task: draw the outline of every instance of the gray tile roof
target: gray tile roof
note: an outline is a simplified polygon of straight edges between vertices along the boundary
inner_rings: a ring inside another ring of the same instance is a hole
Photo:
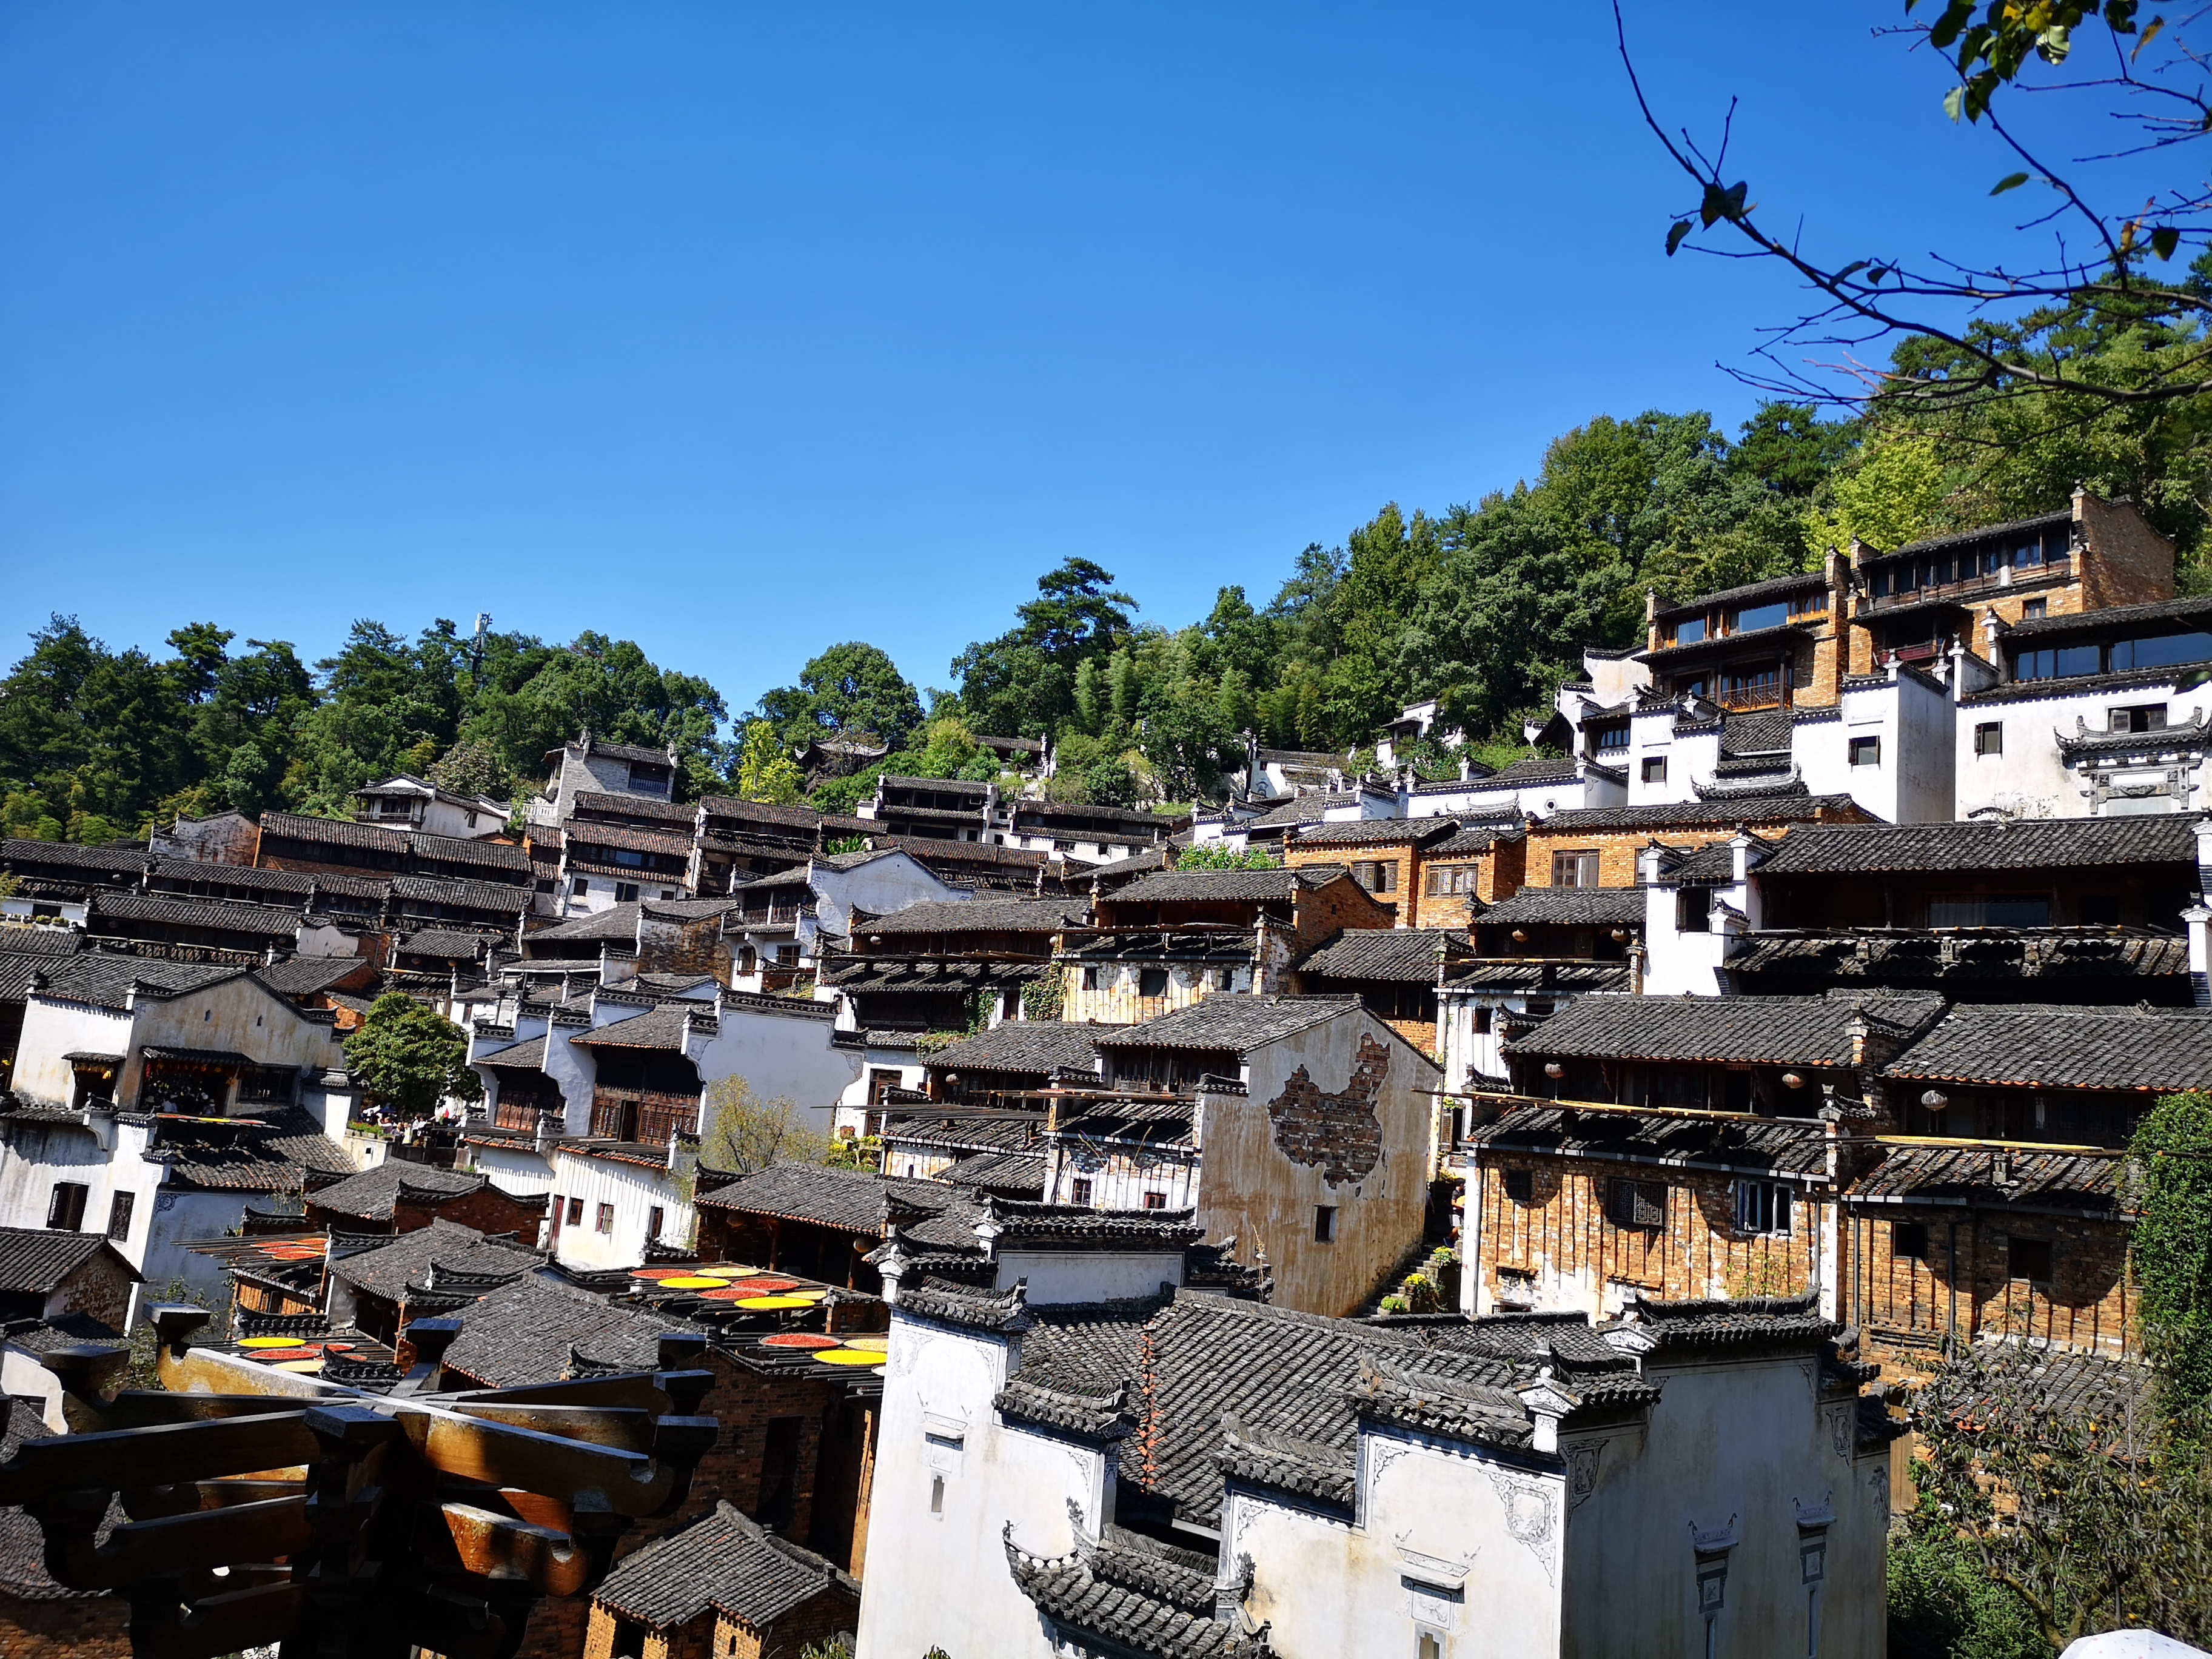
[[[1096,1037],[1098,1047],[1121,1049],[1157,1048],[1247,1052],[1279,1039],[1356,1012],[1362,1006],[1358,998],[1347,996],[1258,996],[1224,994]]]
[[[501,884],[479,881],[397,875],[390,882],[394,900],[412,901],[520,915],[529,907],[532,896],[526,886]]]
[[[634,901],[619,903],[589,915],[559,923],[526,934],[526,942],[534,947],[550,942],[611,941],[635,943],[639,917],[639,905]]]
[[[505,1388],[559,1380],[569,1371],[573,1356],[580,1353],[595,1365],[619,1370],[653,1370],[658,1368],[658,1340],[664,1332],[690,1332],[697,1328],[649,1309],[617,1304],[602,1296],[532,1272],[487,1292],[451,1315],[463,1328],[444,1357],[444,1364],[488,1387]]]
[[[428,1225],[398,1236],[389,1242],[347,1255],[333,1255],[329,1271],[333,1276],[386,1299],[398,1301],[410,1280],[421,1282],[433,1264],[459,1273],[495,1277],[534,1272],[545,1258],[512,1242],[492,1241],[474,1229],[437,1218]]]
[[[141,921],[250,935],[260,939],[289,940],[295,937],[303,915],[301,910],[166,894],[97,891],[93,895],[87,931],[99,933],[100,921]]]
[[[542,1071],[545,1059],[547,1038],[542,1035],[490,1053],[480,1053],[473,1063],[514,1070]]]
[[[0,1228],[0,1291],[50,1293],[71,1274],[104,1251],[114,1254],[105,1238],[99,1234],[17,1228]],[[140,1276],[118,1256],[114,1263],[128,1279],[136,1279]]]
[[[1443,929],[1386,928],[1347,930],[1339,933],[1298,963],[1298,972],[1309,977],[1433,984],[1437,979],[1440,948],[1445,961],[1459,961],[1473,956],[1464,930]]]
[[[173,1184],[209,1189],[296,1193],[311,1175],[353,1174],[353,1163],[312,1116],[295,1107],[259,1116],[213,1120],[168,1115],[159,1117],[155,1152],[167,1157]]]
[[[392,1158],[368,1171],[310,1193],[307,1200],[318,1207],[357,1219],[391,1220],[402,1184],[415,1191],[447,1198],[479,1191],[490,1183],[482,1176]]]
[[[1662,617],[1718,606],[1736,605],[1769,598],[1781,598],[1797,592],[1815,590],[1825,585],[1825,573],[1817,571],[1770,579],[1732,588],[1691,597],[1659,607],[1657,613]]]
[[[2105,1089],[2164,1093],[2212,1087],[2212,1010],[1968,1005],[1957,1006],[1886,1070],[1888,1076],[2025,1087]]]
[[[48,957],[72,956],[83,950],[82,935],[72,927],[0,921],[0,954],[18,954]]]
[[[1010,1570],[1017,1586],[1048,1621],[1103,1637],[1114,1650],[1145,1656],[1146,1659],[1273,1659],[1275,1652],[1265,1630],[1247,1636],[1240,1624],[1214,1618],[1213,1569],[1206,1558],[1114,1529],[1120,1535],[1059,1557],[1039,1557],[1020,1548],[1010,1534],[1006,1544]]]
[[[2093,1215],[2112,1215],[2118,1206],[2121,1158],[1962,1145],[1957,1148],[1924,1146],[1885,1147],[1882,1164],[1852,1184],[1850,1195],[1856,1202],[1894,1200],[1948,1204],[2023,1204],[2039,1209],[2063,1207]]]
[[[1640,927],[1645,920],[1645,890],[1641,887],[1612,888],[1523,887],[1514,896],[1480,913],[1475,919],[1480,925],[1566,925]]]
[[[1297,833],[1290,844],[1299,848],[1317,847],[1328,848],[1409,843],[1419,845],[1446,837],[1458,830],[1457,821],[1446,817],[1376,818],[1319,823]]]
[[[497,840],[453,837],[416,831],[408,835],[410,853],[418,860],[432,864],[457,864],[526,876],[530,870],[530,856],[520,845]]]
[[[0,865],[45,865],[78,867],[88,871],[124,873],[135,876],[159,861],[143,843],[120,842],[89,845],[20,838],[0,839]]]
[[[1483,852],[1500,840],[1516,836],[1522,832],[1517,826],[1492,824],[1465,827],[1445,840],[1425,849],[1426,857],[1431,859],[1466,856]]]
[[[1088,902],[1076,898],[978,899],[963,902],[932,902],[915,904],[854,927],[855,935],[872,937],[943,933],[1025,933],[1048,935],[1084,924],[1087,917]]]
[[[655,798],[630,794],[579,790],[572,799],[574,814],[601,812],[690,825],[696,818],[695,804],[671,802]]]
[[[1352,805],[1358,800],[1356,793],[1310,793],[1296,795],[1276,805],[1249,821],[1247,829],[1267,829],[1323,821],[1325,812]]]
[[[1664,1303],[1637,1297],[1627,1310],[1634,1324],[1657,1341],[1654,1354],[1718,1347],[1737,1348],[1822,1340],[1837,1334],[1840,1328],[1820,1315],[1817,1294],[1799,1297]]]
[[[2029,869],[2047,870],[2163,862],[2196,863],[2195,829],[2201,816],[2170,814],[2115,817],[1808,827],[1791,832],[1759,867],[1763,875]]]
[[[297,956],[255,969],[253,976],[273,992],[288,998],[314,994],[373,965],[364,958],[355,957]]]
[[[150,880],[155,889],[211,886],[239,889],[241,894],[251,891],[306,895],[318,884],[318,876],[298,872],[162,857],[154,864]]]
[[[2190,970],[2186,938],[2053,930],[1978,929],[1960,933],[1833,931],[1753,934],[1727,964],[1740,986],[1818,988],[1881,986],[1961,991],[1976,985],[2008,985],[2012,994],[2039,994],[2053,1001],[2101,1003],[2112,1000],[2114,981],[2136,981],[2119,992],[2131,1000],[2158,988],[2157,981],[2182,986]]]
[[[89,952],[54,963],[48,970],[46,994],[118,1010],[125,1006],[125,997],[133,983],[157,996],[173,996],[195,991],[247,973],[247,969],[234,965],[189,963],[159,958],[100,952]]]
[[[2146,625],[2165,622],[2212,623],[2212,596],[2194,596],[2145,604],[2112,607],[2078,613],[2026,619],[2010,625],[2006,631],[2007,639],[2038,638],[2060,635],[2132,631]]]
[[[1649,830],[1656,834],[1678,828],[1813,822],[1823,812],[1856,818],[1866,815],[1850,796],[1791,794],[1738,797],[1656,805],[1578,809],[1558,812],[1541,819],[1540,828],[1547,831],[1571,830],[1591,831]]]
[[[1545,1107],[1513,1107],[1470,1132],[1469,1139],[1487,1152],[1511,1152],[1650,1163],[1743,1174],[1818,1175],[1825,1173],[1826,1148],[1820,1123],[1745,1117],[1741,1122],[1624,1113],[1583,1112]]]
[[[1861,1013],[1880,1030],[1899,1034],[1917,1031],[1934,1023],[1945,1007],[1941,997],[1909,992],[1892,994],[1863,993],[1827,997],[1668,997],[1602,994],[1582,995],[1526,1035],[1503,1045],[1508,1054],[1845,1066],[1852,1062],[1850,1023]]]
[[[1787,754],[1792,746],[1796,720],[1788,710],[1767,710],[1723,717],[1721,753],[1730,757]]]
[[[926,1064],[932,1071],[1047,1073],[1063,1066],[1088,1072],[1096,1066],[1095,1038],[1121,1027],[1048,1021],[1006,1021],[996,1027],[946,1048],[927,1058]]]
[[[1917,541],[1893,550],[1891,554],[1874,556],[1883,559],[1917,554],[2033,531],[2039,531],[2071,524],[2073,518],[2071,507],[2021,520],[1996,523]]]
[[[570,1042],[580,1046],[678,1050],[684,1046],[687,1024],[696,1033],[711,1032],[716,1021],[712,1004],[678,1001],[575,1034]],[[687,1008],[693,1017],[687,1021]]]
[[[1141,879],[1115,892],[1102,902],[1117,905],[1151,902],[1249,902],[1289,898],[1297,892],[1315,890],[1346,873],[1340,865],[1322,864],[1288,869],[1200,870],[1166,872]]]
[[[595,1592],[595,1601],[661,1632],[687,1624],[713,1607],[768,1635],[779,1619],[820,1596],[829,1595],[844,1606],[843,1629],[857,1624],[860,1585],[825,1559],[768,1532],[725,1500],[714,1511],[682,1530],[648,1544],[620,1561]],[[796,1643],[775,1642],[774,1650],[797,1653]]]
[[[599,846],[678,858],[689,858],[692,842],[690,835],[650,831],[573,818],[565,828],[565,845],[573,860],[585,846]]]
[[[725,897],[665,899],[648,899],[641,901],[641,912],[646,917],[690,922],[709,920],[726,915],[738,907],[738,900]]]
[[[349,820],[315,817],[265,810],[259,817],[261,836],[359,848],[403,855],[409,851],[408,836],[404,832]]]
[[[503,942],[506,935],[447,928],[428,927],[399,935],[395,941],[395,949],[401,953],[454,960],[466,960],[483,957],[486,946]]]
[[[777,1164],[700,1195],[701,1205],[811,1222],[879,1237],[886,1198],[897,1207],[939,1212],[958,1200],[959,1194],[941,1183],[793,1162]]]

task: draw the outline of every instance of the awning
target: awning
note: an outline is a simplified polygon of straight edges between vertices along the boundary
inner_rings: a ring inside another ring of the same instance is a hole
[[[216,1049],[147,1045],[140,1051],[145,1060],[232,1069],[253,1067],[260,1063],[239,1052]]]
[[[74,1065],[84,1065],[120,1066],[125,1061],[125,1055],[74,1051],[62,1056],[65,1060]]]

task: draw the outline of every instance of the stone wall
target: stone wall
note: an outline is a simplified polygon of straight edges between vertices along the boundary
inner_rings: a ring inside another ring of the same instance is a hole
[[[2076,495],[2076,514],[2089,549],[2081,574],[2087,609],[2154,602],[2175,597],[2173,544],[2151,527],[2130,504],[2106,502],[2083,490]]]

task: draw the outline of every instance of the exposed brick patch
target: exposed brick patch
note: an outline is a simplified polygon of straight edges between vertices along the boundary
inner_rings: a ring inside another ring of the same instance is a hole
[[[1323,1179],[1334,1186],[1365,1178],[1381,1160],[1383,1131],[1375,1103],[1389,1070],[1390,1049],[1370,1036],[1361,1034],[1358,1061],[1345,1091],[1336,1094],[1322,1093],[1302,1065],[1292,1073],[1281,1093],[1267,1105],[1277,1147],[1295,1162],[1323,1168]]]

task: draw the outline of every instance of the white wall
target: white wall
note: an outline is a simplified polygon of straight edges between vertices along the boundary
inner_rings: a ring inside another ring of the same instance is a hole
[[[811,882],[817,900],[816,921],[817,930],[845,938],[851,933],[853,910],[857,908],[872,915],[888,915],[919,902],[953,902],[973,898],[972,892],[948,885],[908,854],[896,850],[842,871],[821,861],[811,866]],[[811,949],[812,939],[803,937],[803,942]]]
[[[787,1095],[804,1110],[808,1128],[825,1135],[832,1132],[836,1106],[865,1076],[867,1054],[861,1048],[833,1047],[834,1017],[825,1005],[776,999],[754,1000],[732,997],[721,999],[719,1035],[693,1047],[692,1054],[704,1085],[733,1075],[744,1078],[763,1100]]]
[[[613,1268],[635,1266],[643,1261],[650,1208],[659,1206],[665,1211],[661,1240],[678,1244],[692,1238],[693,1210],[683,1199],[678,1173],[560,1147],[554,1152],[550,1187],[562,1201],[579,1197],[585,1202],[580,1223],[572,1225],[562,1220],[555,1255],[562,1263],[584,1268]],[[611,1203],[615,1211],[611,1232],[598,1231],[598,1206]]]
[[[2093,812],[2087,777],[2064,766],[2056,734],[2075,735],[2083,724],[2091,732],[2109,729],[2111,709],[2164,702],[2169,726],[2186,726],[2202,712],[2212,712],[2212,693],[2201,689],[2181,694],[2167,682],[1957,706],[1954,743],[1958,816],[1990,810],[2024,818],[2081,817]],[[2185,779],[2187,795],[2165,810],[2197,811],[2209,803],[2200,769],[2191,768]],[[1990,757],[1975,754],[1976,727],[1987,722],[2002,726],[2003,752]],[[2115,773],[2117,782],[2164,784],[2167,766]]]
[[[902,1316],[894,1310],[866,1550],[871,1584],[882,1587],[862,1599],[855,1659],[914,1659],[935,1646],[967,1659],[1052,1659],[1054,1650],[1034,1607],[1022,1594],[1009,1570],[1002,1531],[1011,1522],[1012,1541],[1036,1554],[1059,1555],[1074,1547],[1071,1502],[1091,1533],[1112,1513],[1109,1453],[1001,1423],[991,1404],[1018,1359],[1018,1350],[996,1339]],[[933,1509],[933,1484],[942,1480],[941,1502]]]

